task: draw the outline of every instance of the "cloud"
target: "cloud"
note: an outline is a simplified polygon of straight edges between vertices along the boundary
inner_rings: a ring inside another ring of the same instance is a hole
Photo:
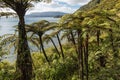
[[[55,1],[53,0],[52,2],[48,4],[49,3],[40,2],[36,4],[35,5],[32,9],[28,11],[28,13],[35,12],[39,12],[52,11],[58,11],[62,12],[71,13],[75,11],[77,9],[70,7],[72,6],[67,6],[67,4],[61,4],[57,1]]]
[[[52,11],[57,11],[69,13],[73,13],[75,11],[81,6],[89,2],[91,0],[52,0],[52,2],[50,3],[38,2],[40,3],[34,3],[34,7],[30,9],[27,13],[28,14],[32,12],[39,12]],[[3,9],[2,11],[8,12],[6,11],[10,12],[8,11],[12,12],[10,11],[14,12],[11,10]]]
[[[74,5],[78,4],[83,5],[89,2],[91,0],[59,0],[57,1],[68,3],[66,4]]]

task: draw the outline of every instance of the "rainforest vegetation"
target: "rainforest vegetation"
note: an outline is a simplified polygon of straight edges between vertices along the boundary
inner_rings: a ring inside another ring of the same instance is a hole
[[[33,24],[25,24],[24,17],[27,10],[31,7],[32,7],[31,2],[32,1],[43,1],[41,0],[0,0],[0,7],[3,8],[8,7],[14,10],[18,16],[19,20],[19,22],[16,29],[16,33],[14,34],[8,34],[1,36],[0,37],[0,57],[1,57],[6,54],[9,54],[12,47],[13,48],[14,46],[14,52],[17,56],[17,60],[13,63],[9,63],[8,61],[4,60],[0,61],[0,80],[120,80],[120,24],[120,0],[92,0],[87,4],[83,6],[72,14],[66,14],[60,18],[61,19],[57,22],[51,22],[44,20],[32,23]],[[39,49],[39,52],[35,52],[31,53],[31,50],[28,44],[29,43],[35,46]],[[44,43],[52,43],[51,47],[47,48],[44,48]],[[15,14],[9,13],[0,13],[1,15],[5,15],[9,16]],[[50,31],[52,30],[52,34],[45,34],[45,32]],[[56,46],[54,39],[52,38],[56,38],[58,42]],[[48,3],[51,1],[49,0],[42,0]]]

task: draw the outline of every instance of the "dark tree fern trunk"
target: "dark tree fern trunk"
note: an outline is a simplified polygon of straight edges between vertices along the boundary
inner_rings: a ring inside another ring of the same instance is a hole
[[[18,51],[16,52],[18,52],[17,56],[16,67],[16,73],[18,73],[18,78],[17,76],[16,80],[31,80],[32,76],[32,60],[29,47],[28,46],[27,37],[25,29],[24,12],[23,14],[21,10],[21,14],[19,11],[18,15],[19,17],[18,32],[18,40],[19,38],[18,45]]]
[[[64,59],[64,55],[61,42],[58,34],[57,33],[57,37],[59,44],[61,51],[62,56]]]
[[[15,79],[13,80],[31,80],[32,78],[32,60],[30,52],[28,45],[26,32],[25,29],[25,24],[24,17],[26,12],[28,8],[28,1],[26,0],[3,0],[1,1],[5,3],[5,5],[6,5],[10,8],[14,10],[17,14],[19,18],[18,31],[18,48],[17,53],[16,68],[16,73],[19,75],[15,76]]]
[[[73,43],[75,47],[76,53],[78,53],[78,52],[75,40],[73,32],[71,30],[71,32],[70,35],[71,33],[72,43]]]
[[[89,45],[89,41],[87,40],[89,40],[89,36],[87,32],[85,43],[85,53],[84,58],[85,56],[85,61],[86,73],[86,80],[90,79],[89,78],[89,74],[88,63],[88,56],[89,48],[88,50]]]
[[[81,30],[78,30],[78,55],[79,67],[79,74],[80,80],[84,80],[84,66],[83,53],[83,47],[81,35]]]
[[[48,64],[50,64],[50,62],[47,56],[44,48],[42,39],[42,35],[41,34],[43,33],[38,33],[40,42],[41,48],[45,57],[46,61],[47,59]]]
[[[99,48],[100,40],[100,30],[97,30],[97,44]]]
[[[50,38],[51,41],[57,52],[60,58],[60,54],[58,49],[57,48],[57,47],[52,38]]]

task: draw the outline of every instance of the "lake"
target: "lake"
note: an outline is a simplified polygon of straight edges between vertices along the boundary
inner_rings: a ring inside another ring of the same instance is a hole
[[[5,34],[14,34],[16,28],[14,26],[18,24],[18,18],[16,17],[8,17],[10,18],[1,17],[0,20],[0,36],[1,36]],[[47,17],[25,17],[25,22],[26,24],[30,24],[34,22],[36,22],[42,20],[46,20],[50,22],[56,22],[60,19],[59,18]],[[12,54],[15,54],[13,52],[15,51],[11,51],[11,53],[8,57],[7,55],[8,59],[7,57],[6,60],[10,60],[8,61],[13,62],[14,61],[16,56]],[[38,49],[31,45],[30,47],[34,50],[32,51],[38,51]],[[51,46],[51,43],[47,44],[48,45],[44,44],[44,47],[48,47]],[[5,59],[6,55],[5,57],[4,55],[1,59],[0,57],[0,61],[2,59]],[[58,43],[56,39],[54,38],[55,43],[57,44]]]
[[[0,36],[6,34],[10,34],[14,33],[15,29],[15,27],[12,27],[18,24],[18,18],[14,17],[4,18],[6,17],[1,17],[0,20]],[[59,20],[59,18],[47,17],[25,17],[25,22],[26,24],[30,24],[34,22],[36,22],[42,20],[46,20],[51,22],[55,22]]]

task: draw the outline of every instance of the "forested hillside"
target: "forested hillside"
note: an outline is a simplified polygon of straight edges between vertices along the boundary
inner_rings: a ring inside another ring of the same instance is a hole
[[[0,80],[26,80],[26,76],[22,74],[26,74],[29,79],[27,80],[120,80],[120,0],[91,0],[89,3],[83,6],[72,14],[66,14],[62,16],[58,22],[50,22],[46,20],[42,20],[31,24],[25,24],[21,26],[24,26],[27,37],[23,34],[21,35],[27,38],[24,39],[38,48],[38,51],[33,53],[27,54],[27,50],[26,52],[21,52],[22,55],[18,56],[17,58],[18,62],[15,64],[11,64],[4,60],[0,62]],[[20,30],[15,30],[17,31],[14,35],[10,34],[4,35],[0,37],[0,56],[3,56],[5,54],[9,54],[10,49],[14,47],[14,52],[18,51],[25,50],[23,46],[26,48],[22,42],[21,41],[22,45],[18,45],[18,40],[24,37],[18,36],[17,32]],[[51,47],[47,48],[43,47],[49,43],[51,43]],[[17,72],[15,65],[18,67],[21,72]],[[45,33],[49,31],[51,31],[51,33],[47,34]],[[9,50],[7,53],[6,48],[8,49],[9,46]],[[57,40],[58,44],[54,44]],[[28,74],[25,73],[26,68]],[[21,29],[20,35],[23,32]],[[32,69],[30,70],[30,72],[28,68]],[[30,63],[28,63],[29,61],[30,59]],[[17,63],[20,62],[21,64]],[[21,48],[21,50],[18,49]]]
[[[102,0],[91,0],[89,3],[79,8],[78,10],[85,11],[85,10],[89,10],[95,7],[99,4],[100,4]]]

